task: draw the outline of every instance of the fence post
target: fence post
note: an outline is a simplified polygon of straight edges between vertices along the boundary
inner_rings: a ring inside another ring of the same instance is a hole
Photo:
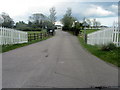
[[[44,37],[46,37],[46,33],[44,33]]]
[[[28,40],[31,41],[31,34],[28,34]]]
[[[39,34],[37,32],[37,40],[39,40]]]
[[[36,40],[36,34],[34,32],[34,40]]]
[[[40,33],[40,39],[42,39],[42,33]]]

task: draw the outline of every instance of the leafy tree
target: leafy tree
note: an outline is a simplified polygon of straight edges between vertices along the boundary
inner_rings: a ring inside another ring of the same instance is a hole
[[[30,21],[28,21],[28,27],[32,27],[32,22]]]
[[[44,28],[44,22],[48,20],[49,20],[44,14],[38,13],[34,13],[36,14],[32,14],[29,18],[29,22],[28,25],[34,28]]]
[[[43,14],[39,13],[34,13],[36,14],[32,14],[29,18],[29,21],[34,22],[34,23],[38,21],[41,22],[39,21],[44,21],[48,18]]]
[[[92,23],[90,19],[86,19],[86,24],[87,22],[89,29],[91,27]]]
[[[78,36],[79,33],[81,29],[80,30],[80,26],[81,24],[77,21],[76,23],[75,21],[74,31],[74,35]]]
[[[71,8],[68,8],[65,15],[63,16],[62,20],[61,20],[63,25],[64,25],[63,29],[66,30],[70,30],[72,27],[72,25],[75,20],[74,16],[73,18],[72,16],[72,12]]]
[[[55,9],[53,6],[50,10],[50,14],[49,18],[43,14],[39,13],[32,14],[29,18],[28,27],[35,28],[43,28],[48,30],[52,29],[53,31],[55,27],[55,24],[54,26],[56,19],[56,15],[55,17],[56,13]]]
[[[3,28],[4,27],[12,28],[14,25],[14,21],[13,21],[11,17],[10,19],[10,17],[7,13],[3,12],[1,15],[4,20],[4,22],[2,24]]]
[[[46,26],[48,30],[52,29],[53,31],[54,28],[54,24],[50,22],[52,21],[46,21],[44,22],[45,28]]]
[[[16,28],[27,27],[27,24],[25,22],[21,21],[20,21],[16,23]]]
[[[93,26],[94,28],[98,28],[101,24],[100,22],[95,19],[93,19]]]
[[[3,17],[0,15],[0,26],[2,26],[2,24],[4,21]]]
[[[79,23],[80,27],[80,31],[81,30],[85,29],[83,27],[83,23]]]

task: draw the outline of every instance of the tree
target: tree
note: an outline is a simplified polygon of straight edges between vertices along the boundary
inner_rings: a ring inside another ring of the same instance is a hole
[[[96,28],[97,27],[96,22],[97,22],[96,19],[93,19],[93,27]]]
[[[19,28],[17,29],[27,27],[27,24],[25,22],[21,21],[20,21],[16,23],[16,28]]]
[[[93,19],[93,26],[94,28],[98,28],[101,24],[98,20],[97,22],[96,19]]]
[[[46,26],[48,30],[52,29],[53,30],[55,28],[53,23],[50,22],[52,21],[45,21],[44,24],[45,28]]]
[[[44,21],[48,18],[43,14],[39,13],[34,13],[36,14],[32,14],[29,18],[29,21],[34,22],[34,23],[38,21],[40,22],[41,20]]]
[[[63,25],[64,25],[63,29],[66,30],[70,30],[72,27],[72,25],[75,20],[74,16],[73,18],[72,16],[72,12],[71,8],[68,8],[65,15],[63,16],[62,20],[61,20]]]
[[[28,27],[32,27],[32,22],[30,21],[28,21]]]
[[[74,31],[74,35],[78,36],[78,35],[80,31],[80,24],[77,20],[75,23],[75,26],[73,27]]]
[[[87,22],[89,29],[91,27],[92,23],[90,19],[86,19],[86,24]]]
[[[82,28],[83,26],[83,29],[87,27],[89,27],[89,23],[88,23],[86,18],[83,18],[83,22],[82,22],[83,24]]]
[[[43,25],[43,23],[47,20],[49,19],[43,14],[39,13],[34,13],[36,14],[32,14],[29,18],[29,24],[33,23],[32,24],[32,27],[37,28],[37,27],[41,28],[45,27]]]
[[[100,27],[101,24],[98,20],[96,23],[97,29]]]
[[[13,21],[11,17],[10,19],[10,17],[7,13],[3,12],[1,15],[4,20],[4,22],[2,24],[3,28],[4,27],[12,28],[14,25],[14,21]]]
[[[2,24],[4,21],[3,17],[0,15],[0,26],[2,26]]]
[[[50,10],[50,14],[49,18],[52,23],[55,24],[56,18],[55,14],[56,16],[56,12],[55,7],[51,7],[53,8],[50,8],[49,12]]]

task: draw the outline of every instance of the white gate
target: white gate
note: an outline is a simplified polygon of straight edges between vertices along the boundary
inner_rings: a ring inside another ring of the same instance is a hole
[[[89,34],[87,36],[87,44],[94,45],[105,45],[109,43],[113,43],[118,47],[120,47],[120,29],[119,31],[118,23],[114,23],[114,27],[110,28],[105,28],[107,29],[97,31]]]
[[[27,32],[25,32],[13,29],[8,28],[0,27],[0,45],[13,44],[26,43],[28,42],[28,36]]]

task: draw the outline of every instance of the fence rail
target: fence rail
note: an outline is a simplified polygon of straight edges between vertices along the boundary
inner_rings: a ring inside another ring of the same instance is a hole
[[[94,45],[105,45],[109,43],[113,43],[118,47],[120,47],[120,31],[117,23],[115,23],[113,28],[109,28],[102,30],[97,31],[87,35],[87,44]]]
[[[29,42],[28,41],[28,36],[27,32],[25,32],[13,29],[8,28],[0,27],[0,45],[14,44],[25,43]]]
[[[28,40],[29,42],[33,40],[41,40],[47,37],[52,36],[46,32],[43,33],[34,33],[28,34]]]

